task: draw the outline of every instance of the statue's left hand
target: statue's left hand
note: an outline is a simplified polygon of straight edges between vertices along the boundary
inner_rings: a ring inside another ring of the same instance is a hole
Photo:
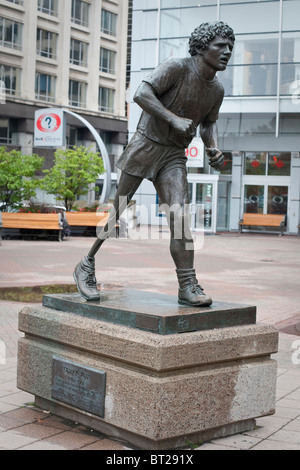
[[[225,161],[225,160],[224,156],[222,152],[216,148],[207,148],[206,150],[209,157],[209,162],[210,166],[217,170],[217,171],[221,170],[224,165]]]

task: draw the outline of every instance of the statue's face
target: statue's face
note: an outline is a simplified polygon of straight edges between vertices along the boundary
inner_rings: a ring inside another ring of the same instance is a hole
[[[207,49],[203,51],[198,51],[203,57],[205,63],[210,66],[213,70],[218,71],[224,71],[226,68],[231,57],[234,45],[234,43],[228,38],[223,38],[217,35],[210,43]]]

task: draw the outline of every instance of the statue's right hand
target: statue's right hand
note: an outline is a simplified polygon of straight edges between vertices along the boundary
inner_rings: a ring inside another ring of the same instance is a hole
[[[177,117],[173,122],[173,126],[178,133],[189,140],[195,137],[196,133],[196,127],[193,121],[193,120],[182,118]]]

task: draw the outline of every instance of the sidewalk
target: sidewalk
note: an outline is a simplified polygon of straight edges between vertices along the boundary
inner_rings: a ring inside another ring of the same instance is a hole
[[[277,409],[275,415],[257,420],[257,427],[254,431],[213,441],[200,446],[196,450],[300,450],[300,363],[300,308],[299,276],[300,270],[300,240],[296,237],[286,237],[255,235],[222,234],[217,236],[206,236],[203,249],[197,253],[195,262],[200,283],[204,285],[206,291],[216,300],[250,304],[258,306],[258,322],[272,324],[280,331],[280,351],[275,357],[278,363]],[[25,304],[0,300],[0,340],[6,344],[6,364],[2,364],[0,354],[0,449],[65,450],[77,449],[88,450],[131,450],[130,444],[116,441],[85,428],[79,424],[59,418],[33,406],[34,397],[16,388],[18,326],[18,314]],[[108,240],[102,253],[97,256],[97,279],[107,285],[122,286],[176,295],[177,283],[173,264],[169,254],[169,240]],[[0,288],[9,287],[73,283],[72,272],[75,265],[87,251],[93,242],[91,238],[72,238],[62,243],[43,241],[3,241],[0,247]]]

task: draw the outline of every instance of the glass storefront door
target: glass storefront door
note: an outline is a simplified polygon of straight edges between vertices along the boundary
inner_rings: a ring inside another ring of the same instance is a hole
[[[244,184],[244,213],[271,214],[287,215],[288,211],[288,202],[289,188],[288,186],[270,185],[266,184],[262,185]]]
[[[268,186],[268,195],[267,204],[268,202],[267,213],[272,214],[287,215],[288,211],[288,187],[284,186]]]
[[[245,185],[244,194],[244,213],[249,213],[264,214],[264,186],[260,185]]]
[[[244,189],[244,196],[243,213],[270,214],[287,215],[289,203],[289,192],[291,168],[291,152],[245,152],[243,185]]]
[[[190,209],[190,224],[192,231],[203,230],[206,232],[216,232],[217,204],[217,181],[214,181],[215,177],[212,181],[194,181],[189,178],[189,187]]]

